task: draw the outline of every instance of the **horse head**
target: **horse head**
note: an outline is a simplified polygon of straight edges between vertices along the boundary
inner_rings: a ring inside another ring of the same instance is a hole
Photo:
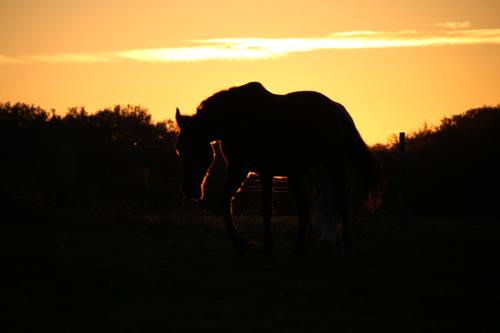
[[[209,140],[204,134],[203,128],[198,119],[194,116],[182,116],[178,108],[176,111],[176,120],[180,131],[176,146],[177,152],[181,160],[182,172],[182,191],[189,199],[198,200],[203,197],[203,183],[208,170],[214,158],[214,154]]]

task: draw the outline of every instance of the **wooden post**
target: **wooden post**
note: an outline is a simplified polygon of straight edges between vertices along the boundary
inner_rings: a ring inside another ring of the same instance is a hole
[[[399,155],[400,159],[399,182],[399,204],[400,222],[403,227],[407,227],[408,225],[407,207],[406,196],[406,182],[407,184],[406,175],[406,143],[405,132],[399,132]]]

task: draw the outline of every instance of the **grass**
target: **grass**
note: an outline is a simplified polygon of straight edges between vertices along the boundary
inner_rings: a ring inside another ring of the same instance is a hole
[[[408,229],[401,228],[395,220],[382,219],[360,222],[354,228],[355,245],[352,258],[348,260],[322,252],[317,244],[311,244],[306,255],[295,260],[289,257],[295,235],[295,217],[275,217],[274,225],[276,248],[271,258],[261,255],[263,227],[259,217],[235,217],[241,231],[249,241],[250,249],[244,257],[238,257],[232,252],[221,221],[211,217],[174,217],[144,217],[138,221],[129,218],[127,225],[95,223],[91,226],[59,225],[50,227],[17,227],[13,225],[3,227],[0,234],[5,290],[2,297],[6,307],[5,333],[49,329],[53,332],[77,332],[102,331],[137,332],[197,329],[230,329],[243,332],[274,328],[290,331],[366,331],[375,329],[396,330],[404,332],[459,331],[466,328],[481,332],[500,327],[497,319],[500,275],[498,269],[500,226],[494,221],[412,220]]]

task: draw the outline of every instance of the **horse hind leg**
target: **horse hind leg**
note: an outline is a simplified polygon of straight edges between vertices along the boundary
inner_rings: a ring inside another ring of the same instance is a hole
[[[337,186],[335,192],[334,200],[335,204],[335,209],[341,222],[338,226],[337,240],[336,242],[337,246],[340,250],[343,257],[349,257],[352,244],[351,241],[350,229],[351,215],[350,208],[347,191],[345,190],[345,186]]]
[[[321,232],[319,240],[322,247],[325,248],[333,248],[335,245],[338,238],[340,221],[336,211],[332,178],[326,167],[319,165],[309,170],[310,178],[315,190],[317,193],[316,198],[317,208],[319,216]]]
[[[317,220],[320,219],[319,212],[320,214],[319,205],[319,191],[309,174],[305,179],[304,183],[305,189],[309,197],[311,216],[309,220],[307,231],[307,239],[309,243],[313,243],[318,240],[319,235],[316,234],[315,229],[313,225],[313,220]]]
[[[342,253],[344,257],[349,257],[351,252],[352,244],[350,231],[351,229],[351,216],[348,204],[346,201],[344,205],[341,210],[340,213],[343,223],[342,222],[341,242],[342,248],[341,246]]]
[[[320,200],[320,220],[321,230],[320,245],[325,249],[333,250],[337,246],[339,245],[341,229],[341,222],[336,210],[335,203],[330,191],[326,191],[322,193]]]
[[[298,214],[298,220],[299,222],[297,234],[297,239],[294,247],[292,251],[292,256],[298,256],[305,253],[307,228],[310,223],[311,216],[310,215],[310,206],[309,197],[305,190],[305,187],[302,181],[301,177],[297,177],[297,175],[293,175],[288,177],[288,185],[291,193],[295,200]]]

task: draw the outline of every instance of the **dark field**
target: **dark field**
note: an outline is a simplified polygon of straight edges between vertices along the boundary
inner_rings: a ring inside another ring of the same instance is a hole
[[[263,257],[260,252],[263,227],[259,217],[237,217],[236,221],[250,245],[249,251],[244,257],[237,257],[231,250],[221,221],[213,218],[152,218],[141,221],[128,220],[128,224],[103,223],[96,227],[82,226],[22,227],[6,226],[1,229],[2,274],[4,278],[2,297],[4,308],[3,332],[29,331],[68,332],[84,332],[105,331],[128,332],[166,331],[170,329],[254,331],[277,328],[281,331],[330,331],[334,332],[384,330],[411,332],[497,331],[500,327],[500,276],[498,267],[500,255],[500,225],[494,221],[411,220],[408,230],[401,228],[396,221],[382,219],[360,223],[354,229],[353,237],[355,241],[352,258],[348,260],[322,252],[317,244],[311,244],[306,255],[297,259],[289,258],[295,235],[295,218],[276,217],[274,223],[276,245],[273,257]]]

